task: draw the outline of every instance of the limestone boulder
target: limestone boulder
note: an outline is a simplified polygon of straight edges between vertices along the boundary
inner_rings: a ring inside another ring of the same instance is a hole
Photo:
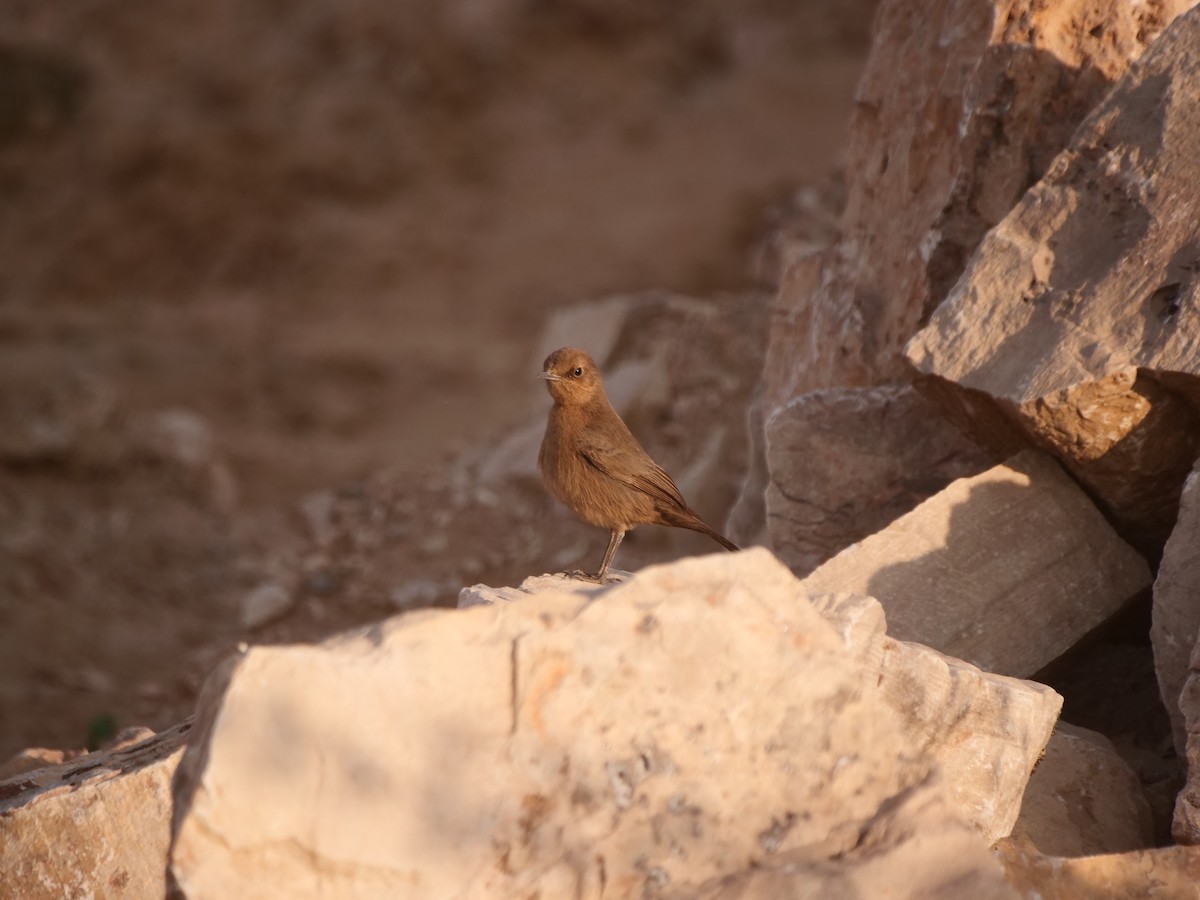
[[[985,237],[954,289],[905,351],[926,390],[980,441],[1002,451],[1033,444],[1057,456],[1103,505],[1129,538],[1152,554],[1160,549],[1174,522],[1181,486],[1200,449],[1200,356],[1194,351],[1200,336],[1200,162],[1194,148],[1200,139],[1200,9],[1180,15],[1094,109],[1044,176]]]
[[[319,887],[323,896],[686,896],[701,885],[799,850],[828,861],[854,850],[899,800],[930,785],[929,803],[947,803],[946,819],[957,818],[949,799],[936,793],[934,761],[904,745],[897,713],[872,692],[839,633],[798,592],[795,577],[764,551],[718,555],[652,568],[597,598],[552,591],[460,611],[428,611],[401,617],[321,646],[252,648],[211,684],[202,703],[197,741],[180,771],[172,871],[188,898],[310,895]]]
[[[844,550],[802,581],[807,592],[848,591],[871,595],[883,604],[891,637],[919,642],[992,672],[1025,677],[1043,668],[1150,585],[1150,573],[1143,558],[1119,538],[1090,500],[1051,458],[1028,451],[977,476],[959,480],[879,532]]]
[[[65,897],[101,897],[158,900],[166,895],[166,871],[172,812],[172,778],[183,754],[190,726],[185,724],[121,749],[92,753],[59,765],[23,772],[0,784],[0,894],[24,900],[59,900]]]
[[[1152,814],[1138,778],[1107,738],[1096,732],[1059,722],[1028,784],[1011,839],[1026,843],[1047,856],[1070,857],[1116,853],[1147,848],[1155,845]]]
[[[951,816],[933,781],[910,790],[871,824],[856,847],[837,858],[836,863],[798,851],[702,886],[699,890],[673,895],[682,900],[857,900],[884,896],[896,900],[1016,900],[1021,896],[1005,880],[1002,866],[982,845],[976,832]]]
[[[944,418],[938,409],[909,385],[899,384],[868,388],[837,388],[804,394],[778,409],[764,428],[767,454],[775,461],[765,493],[766,543],[794,572],[806,574],[844,548],[876,532],[958,478],[974,475],[990,467],[994,461]]]
[[[1063,700],[1046,685],[982,672],[978,668],[921,645],[894,640],[887,635],[883,607],[873,598],[852,594],[819,594],[805,597],[792,582],[798,602],[811,602],[828,624],[832,626],[853,658],[866,688],[899,713],[904,745],[935,759],[952,802],[960,819],[975,826],[990,842],[1009,833],[1016,821],[1029,775],[1050,736]],[[478,586],[463,589],[459,605],[523,601],[545,589],[560,588],[601,603],[615,588],[552,576],[539,576],[525,580],[519,589]],[[742,555],[760,556],[764,551],[754,550]]]
[[[1194,469],[1185,482],[1180,501],[1178,518],[1165,546],[1154,584],[1151,635],[1156,673],[1163,702],[1171,721],[1176,751],[1183,757],[1187,746],[1185,715],[1180,704],[1180,695],[1189,672],[1189,659],[1200,635],[1200,555],[1200,469]],[[1192,712],[1193,720],[1200,721],[1200,709]]]
[[[1147,898],[1168,898],[1178,900],[1196,897],[1200,876],[1200,847],[1171,847],[1067,859],[1045,856],[1032,849],[1003,844],[997,854],[1005,869],[1007,880],[1025,900],[1143,900]]]
[[[979,830],[990,843],[1008,834],[1016,821],[1029,777],[1050,737],[1063,700],[1052,688],[1033,682],[988,673],[923,645],[896,640],[886,635],[883,608],[876,599],[852,594],[812,595],[812,603],[841,636],[867,684],[891,708],[899,712],[904,744],[916,752],[929,755],[938,763],[951,800],[961,817]]]

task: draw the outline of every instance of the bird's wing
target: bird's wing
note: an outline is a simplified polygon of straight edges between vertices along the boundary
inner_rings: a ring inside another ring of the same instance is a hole
[[[591,440],[583,443],[579,450],[587,462],[602,473],[671,507],[687,508],[680,491],[666,471],[656,464],[640,446],[619,447],[605,441]]]

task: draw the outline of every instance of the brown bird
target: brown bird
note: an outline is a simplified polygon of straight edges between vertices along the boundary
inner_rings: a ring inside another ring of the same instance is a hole
[[[548,490],[584,522],[610,530],[610,541],[597,574],[590,576],[601,583],[626,532],[643,523],[685,528],[708,535],[731,552],[739,548],[709,526],[684,500],[672,478],[650,458],[608,401],[600,373],[590,355],[576,348],[561,348],[547,357],[541,374],[554,400],[537,461]]]

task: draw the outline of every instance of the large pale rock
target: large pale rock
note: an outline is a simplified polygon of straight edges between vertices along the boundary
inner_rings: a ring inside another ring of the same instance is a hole
[[[1005,880],[1001,863],[985,850],[974,831],[948,814],[945,801],[928,782],[901,796],[895,806],[875,819],[855,848],[839,856],[834,866],[824,859],[798,851],[702,886],[699,890],[676,894],[679,900],[818,900],[856,900],[885,897],[893,900],[1017,900],[1020,896]]]
[[[983,672],[974,666],[922,645],[896,640],[886,635],[883,609],[876,599],[852,594],[813,595],[812,603],[841,636],[868,685],[890,708],[899,711],[904,744],[937,760],[951,799],[961,817],[981,831],[990,843],[1008,834],[1016,820],[1029,776],[1051,734],[1063,699],[1046,685]]]
[[[1200,157],[1194,151],[1200,136],[1200,10],[1178,17],[1081,126],[1068,147],[1018,205],[989,233],[944,304],[908,346],[907,355],[930,391],[978,438],[1001,450],[1028,443],[1052,451],[1105,506],[1138,545],[1157,552],[1174,522],[1180,486],[1197,455],[1200,431],[1195,409],[1200,396],[1200,315],[1196,315],[1200,275]]]
[[[792,570],[804,575],[839,551],[877,531],[958,478],[974,475],[990,467],[994,462],[945,419],[932,403],[906,384],[866,388],[833,389],[801,395],[778,410],[766,426],[766,451],[775,462],[766,491],[767,543]]]
[[[60,900],[65,897],[101,897],[158,900],[165,896],[167,855],[171,831],[171,780],[183,752],[190,726],[185,724],[120,750],[92,753],[61,765],[27,772],[0,783],[0,895],[27,900]]]
[[[1200,470],[1194,469],[1187,479],[1181,497],[1177,521],[1165,547],[1154,585],[1152,623],[1150,633],[1154,654],[1155,669],[1163,702],[1171,721],[1176,750],[1181,757],[1186,753],[1187,737],[1184,713],[1180,705],[1180,695],[1189,671],[1189,659],[1200,632],[1200,550]],[[1192,711],[1192,718],[1200,722],[1200,708]]]
[[[680,892],[792,851],[809,850],[825,860],[853,850],[883,810],[929,780],[933,762],[903,746],[897,714],[871,692],[839,636],[798,592],[794,576],[763,551],[716,555],[647,570],[597,600],[558,592],[461,611],[412,614],[318,647],[255,648],[209,688],[196,745],[181,771],[172,871],[190,900],[237,895],[355,897],[657,896]]]
[[[1045,753],[1029,781],[1012,837],[1016,842],[1024,841],[1047,856],[1073,857],[1122,852],[1151,847],[1154,843],[1154,827],[1150,809],[1137,776],[1121,757],[1108,739],[1099,733],[1060,722],[1046,747]]]
[[[972,478],[961,479],[876,534],[847,549],[817,569],[802,582],[808,592],[849,591],[872,595],[883,604],[892,637],[917,641],[991,671],[1023,677],[1038,671],[1151,584],[1146,562],[1117,536],[1084,494],[1052,460],[1030,451]]]
[[[1149,897],[1167,900],[1195,900],[1200,890],[1200,848],[1172,847],[1067,859],[1044,856],[1033,850],[1006,844],[1000,848],[999,857],[1004,866],[1008,880],[1026,900],[1144,900]]]
[[[1051,734],[1062,700],[1053,690],[1041,684],[985,673],[975,667],[925,647],[888,638],[883,610],[876,599],[854,594],[820,594],[806,598],[834,629],[855,659],[866,690],[877,693],[889,707],[899,711],[904,745],[929,755],[938,763],[958,817],[979,829],[990,842],[1009,833],[1017,817],[1030,773]],[[605,598],[616,588],[554,576],[537,576],[526,579],[519,589],[476,586],[462,589],[459,607],[530,599],[540,591],[562,589],[592,601],[607,602]],[[798,602],[805,602],[793,581]]]

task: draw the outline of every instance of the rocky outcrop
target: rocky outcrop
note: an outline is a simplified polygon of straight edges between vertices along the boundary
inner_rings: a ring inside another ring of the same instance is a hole
[[[771,419],[764,435],[768,454],[775,461],[765,493],[766,543],[794,571],[804,575],[841,550],[884,527],[956,479],[977,474],[992,465],[992,461],[942,416],[933,404],[908,385],[889,385],[871,388],[838,388],[805,394],[784,405]]]
[[[29,900],[60,900],[64,897],[162,898],[166,892],[166,866],[172,807],[171,783],[191,728],[186,723],[128,747],[88,754],[61,765],[28,771],[0,783],[0,870],[4,895]]]
[[[976,667],[920,644],[898,641],[886,635],[883,609],[875,599],[854,594],[824,594],[811,597],[815,607],[835,628],[856,660],[869,690],[877,692],[887,706],[899,712],[904,745],[936,760],[958,814],[978,829],[990,843],[1008,834],[1017,818],[1029,774],[1049,738],[1063,700],[1052,689],[1038,683],[985,673]]]
[[[900,375],[898,355],[907,340],[945,296],[985,232],[1005,216],[1030,184],[1036,181],[1101,96],[1166,24],[1191,4],[1181,2],[1135,5],[1074,0],[1049,6],[1029,0],[943,0],[917,8],[900,0],[884,0],[877,13],[872,54],[857,93],[847,158],[847,202],[837,246],[811,264],[820,274],[800,273],[783,285],[766,373],[768,409],[807,390],[846,384],[861,384]]]
[[[1186,782],[1176,800],[1172,825],[1172,834],[1178,842],[1188,844],[1200,844],[1200,640],[1191,655],[1188,675],[1179,696],[1179,707],[1183,713],[1186,743],[1184,756],[1187,768]]]
[[[1115,853],[1148,848],[1154,845],[1154,830],[1150,809],[1137,777],[1104,735],[1059,721],[1026,788],[1019,817],[1012,831],[1012,841],[1031,846],[1047,856],[1070,857]]]
[[[1009,845],[1000,848],[999,857],[1005,869],[1007,879],[1025,900],[1143,900],[1148,897],[1182,900],[1195,897],[1200,879],[1200,849],[1175,847],[1066,859],[1044,856],[1034,851]]]
[[[1087,113],[1163,28],[1191,4],[1182,0],[1136,5],[1078,0],[1050,5],[1026,0],[945,0],[917,7],[899,0],[883,0],[876,18],[872,53],[857,94],[846,165],[847,199],[839,240],[828,250],[797,260],[783,277],[773,315],[760,393],[749,423],[755,455],[731,524],[734,539],[762,540],[761,523],[774,516],[767,540],[790,557],[789,544],[807,544],[818,529],[809,522],[821,510],[795,502],[782,505],[764,492],[787,483],[794,460],[786,440],[773,442],[771,433],[788,430],[789,405],[806,392],[833,387],[860,386],[909,377],[901,362],[902,348],[945,298],[985,233],[1004,218],[1030,184],[1042,176]],[[907,454],[928,453],[918,468],[935,474],[940,460],[958,451],[959,439],[936,444],[939,425]],[[857,503],[867,506],[861,530],[866,531],[875,515],[870,493],[843,497],[831,530],[846,532],[841,520]],[[912,429],[897,423],[884,440],[899,444]],[[874,442],[866,441],[853,455],[869,455]],[[866,423],[842,439],[868,428],[875,414],[869,411]],[[1002,459],[1016,449],[1007,443],[995,458]]]
[[[826,598],[826,618],[799,593],[795,578],[763,550],[694,559],[650,569],[593,597],[550,591],[462,612],[416,613],[316,647],[253,648],[213,684],[200,712],[199,736],[181,771],[172,871],[189,898],[222,897],[241,891],[268,897],[310,893],[319,883],[325,896],[519,894],[685,896],[703,884],[799,852],[836,870],[867,864],[849,852],[875,839],[891,848],[904,843],[886,835],[887,816],[925,820],[933,832],[972,846],[953,786],[937,787],[935,760],[909,742],[910,732],[859,660],[905,653],[886,644],[877,605],[864,598]],[[1002,679],[1007,700],[992,707],[1026,726],[1001,773],[987,772],[1018,795],[1056,716],[1059,700],[1049,689]],[[926,876],[931,885],[951,872],[990,879],[988,861],[966,850]],[[911,685],[895,685],[911,705],[941,708],[928,671]],[[1006,740],[971,717],[978,691],[952,717],[988,734],[996,746]],[[997,810],[976,809],[976,827],[1006,830],[1003,802]],[[963,682],[951,694],[971,694]]]
[[[1005,881],[1000,863],[981,846],[976,833],[946,813],[945,801],[925,784],[899,799],[895,807],[877,817],[855,848],[841,855],[833,865],[818,854],[793,852],[777,860],[767,860],[738,873],[673,896],[690,900],[785,900],[805,898],[840,900],[881,897],[909,900],[1015,900],[1021,896]]]
[[[1194,349],[1200,337],[1197,297],[1200,286],[1200,160],[1194,152],[1200,128],[1200,10],[1180,16],[1089,116],[1045,176],[985,238],[954,290],[906,350],[926,389],[979,440],[1000,451],[1033,444],[1054,454],[1103,504],[1133,542],[1153,553],[1161,547],[1174,521],[1180,488],[1200,449],[1200,359]]]
[[[958,816],[981,831],[989,842],[1008,834],[1017,818],[1029,773],[1049,739],[1062,699],[1043,684],[990,674],[924,646],[888,637],[883,609],[877,600],[862,595],[838,593],[804,595],[800,584],[784,579],[780,588],[800,603],[809,602],[836,631],[855,660],[867,692],[878,695],[887,706],[899,712],[903,745],[936,760]],[[583,600],[604,602],[615,588],[555,575],[528,577],[519,588],[476,586],[462,589],[459,607],[527,600],[545,591],[565,591]],[[763,550],[741,554],[748,557],[740,567],[752,578]]]
[[[980,475],[958,481],[895,522],[826,562],[802,582],[806,591],[854,591],[878,598],[886,611],[889,633],[896,638],[920,642],[993,672],[1025,677],[1051,662],[1151,584],[1146,562],[1117,536],[1089,500],[1052,459],[1028,451]]]
[[[1187,740],[1185,714],[1180,705],[1180,695],[1189,672],[1189,659],[1200,635],[1200,605],[1195,601],[1200,592],[1200,493],[1200,478],[1196,469],[1187,479],[1181,496],[1178,519],[1164,549],[1154,585],[1152,623],[1150,633],[1153,646],[1155,667],[1163,703],[1171,720],[1176,751],[1182,756],[1186,752]],[[1191,719],[1200,722],[1200,708],[1192,712]]]

